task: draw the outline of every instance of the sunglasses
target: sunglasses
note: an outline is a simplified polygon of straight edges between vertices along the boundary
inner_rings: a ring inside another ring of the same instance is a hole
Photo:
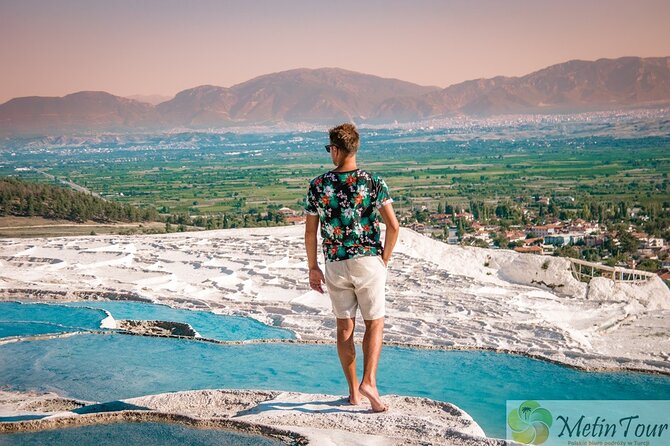
[[[325,145],[325,148],[328,153],[332,152],[331,151],[331,148],[334,147],[339,149],[339,147],[337,145],[333,144],[327,144],[329,145]]]

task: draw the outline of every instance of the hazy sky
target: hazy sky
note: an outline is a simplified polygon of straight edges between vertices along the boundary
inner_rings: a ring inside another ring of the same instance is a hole
[[[59,96],[81,90],[104,90],[116,95],[149,94],[173,95],[181,90],[204,84],[230,86],[263,74],[301,67],[336,67],[428,85],[447,86],[464,80],[499,75],[519,75],[572,59],[613,58],[623,56],[670,56],[670,1],[666,0],[522,0],[406,0],[402,1],[278,0],[0,0],[0,103],[17,96]]]

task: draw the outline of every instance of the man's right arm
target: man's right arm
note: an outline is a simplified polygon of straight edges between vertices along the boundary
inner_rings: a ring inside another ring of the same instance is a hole
[[[305,244],[308,263],[310,288],[323,294],[324,293],[322,283],[325,283],[325,279],[321,270],[318,265],[317,252],[318,245],[317,236],[319,221],[319,215],[306,215],[305,236]]]

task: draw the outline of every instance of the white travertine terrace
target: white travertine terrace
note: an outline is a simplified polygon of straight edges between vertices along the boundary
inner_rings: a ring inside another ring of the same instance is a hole
[[[593,278],[588,285],[573,278],[568,259],[445,244],[403,228],[389,269],[385,338],[389,343],[429,348],[462,349],[478,348],[514,352],[590,370],[637,370],[670,374],[670,292],[658,277],[641,284],[617,283],[605,278]],[[224,230],[153,235],[63,237],[44,239],[0,239],[0,299],[35,300],[65,300],[129,298],[224,314],[244,315],[291,330],[302,340],[333,341],[335,325],[328,297],[309,290],[302,226]],[[282,427],[310,438],[310,444],[336,445],[419,444],[502,444],[497,440],[484,438],[481,429],[465,413],[451,405],[418,398],[388,396],[392,412],[371,416],[365,407],[341,406],[338,397],[281,392],[221,391],[182,392],[133,399],[131,404],[196,417],[234,416],[252,423]],[[17,407],[36,396],[24,393],[9,399],[6,395],[0,413],[23,413]],[[77,416],[65,410],[47,411],[50,417]],[[224,406],[238,400],[244,402],[243,408],[238,404],[224,410]]]

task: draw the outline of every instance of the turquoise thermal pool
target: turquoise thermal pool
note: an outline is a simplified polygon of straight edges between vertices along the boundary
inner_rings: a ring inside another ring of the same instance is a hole
[[[134,336],[85,334],[69,338],[13,343],[0,346],[0,383],[12,389],[54,391],[70,397],[98,401],[109,401],[155,393],[204,388],[237,388],[270,389],[321,393],[342,394],[346,388],[334,346],[277,344],[221,345],[194,341]],[[397,348],[385,348],[380,366],[379,380],[381,392],[427,397],[452,402],[467,411],[489,435],[504,436],[505,399],[670,399],[670,377],[629,373],[589,373],[519,356],[478,351],[438,351]]]

